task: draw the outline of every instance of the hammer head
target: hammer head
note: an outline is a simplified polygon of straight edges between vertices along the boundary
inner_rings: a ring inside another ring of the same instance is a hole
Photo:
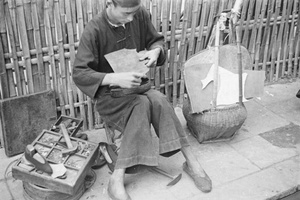
[[[168,186],[172,186],[179,182],[181,180],[182,174],[180,174],[170,182],[166,185]]]
[[[63,156],[68,155],[70,155],[76,153],[78,148],[78,144],[73,145],[71,148],[64,149],[62,150],[62,154]]]

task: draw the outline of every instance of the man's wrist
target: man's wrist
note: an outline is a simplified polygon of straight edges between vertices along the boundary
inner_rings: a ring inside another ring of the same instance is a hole
[[[112,73],[107,73],[104,77],[102,83],[102,85],[114,85],[115,84],[114,81],[114,74]]]

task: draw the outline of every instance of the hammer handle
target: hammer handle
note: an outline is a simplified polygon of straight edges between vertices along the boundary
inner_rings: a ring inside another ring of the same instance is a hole
[[[152,167],[149,169],[153,171],[161,174],[172,179],[174,179],[174,177],[165,171],[159,168],[155,167]]]
[[[64,124],[60,124],[60,128],[62,132],[65,139],[65,141],[67,145],[67,146],[70,150],[71,147],[72,149],[73,147],[70,137],[68,133],[65,125]]]

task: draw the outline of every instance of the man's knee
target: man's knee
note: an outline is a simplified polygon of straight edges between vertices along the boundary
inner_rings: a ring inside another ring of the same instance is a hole
[[[151,109],[150,108],[150,103],[149,99],[145,96],[141,95],[137,95],[135,102],[135,106],[137,106],[142,109],[147,110]]]
[[[157,106],[160,107],[165,108],[170,106],[170,102],[167,99],[165,95],[158,91],[154,90],[152,92],[148,93],[147,92],[147,96],[149,100],[153,106]]]

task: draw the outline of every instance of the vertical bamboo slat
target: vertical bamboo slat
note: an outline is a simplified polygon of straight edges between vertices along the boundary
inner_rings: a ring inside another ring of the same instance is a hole
[[[298,16],[297,25],[295,38],[296,38],[294,45],[295,43],[295,53],[294,58],[295,58],[294,62],[293,77],[297,77],[297,73],[299,77],[300,71],[299,63],[298,59],[299,60],[300,44],[300,28],[299,23],[300,25],[300,18],[298,13]],[[300,8],[300,3],[298,1],[298,12]]]
[[[38,63],[37,62],[38,72],[38,78],[40,92],[46,89],[45,74],[44,70],[43,61],[42,45],[40,32],[39,28],[39,24],[37,12],[36,0],[32,0],[31,7],[32,5],[32,13],[31,11],[32,17],[33,27],[34,31],[34,35],[37,53],[37,57]]]
[[[293,8],[292,23],[290,27],[289,43],[288,50],[288,74],[292,75],[292,70],[293,66],[292,64],[293,50],[293,46],[295,38],[294,29],[294,25],[295,17],[297,13],[297,2],[299,1],[295,0],[294,1]]]
[[[178,62],[178,67],[180,74],[180,79],[179,98],[179,103],[181,106],[183,99],[184,91],[184,87],[183,70],[183,66],[186,59],[186,51],[187,33],[186,33],[188,25],[188,19],[189,13],[192,7],[192,1],[186,1],[185,4],[182,28],[183,28],[180,42],[180,46]],[[176,101],[174,104],[176,105],[177,103],[177,98]]]
[[[58,49],[59,54],[60,72],[60,76],[57,78],[59,79],[58,81],[59,85],[57,87],[57,92],[58,90],[60,109],[62,114],[65,115],[66,115],[65,104],[65,97],[64,92],[67,91],[66,86],[65,88],[66,84],[63,81],[62,76],[66,74],[62,73],[64,72],[65,66],[65,60],[63,44],[63,40],[62,29],[61,24],[62,24],[60,15],[59,14],[59,4],[58,0],[55,0],[54,3],[54,14],[56,25],[56,32],[58,41],[58,45],[59,51]]]
[[[12,53],[13,70],[15,73],[16,84],[18,95],[23,95],[22,85],[20,72],[18,62],[16,46],[14,28],[13,30],[12,23],[13,25],[12,20],[10,15],[9,8],[7,2],[3,6],[4,10],[0,10],[0,13],[5,14],[6,21],[7,21],[7,25],[10,41],[10,45]],[[6,74],[5,65],[5,60],[3,60],[3,66],[2,66],[4,71],[1,72],[5,74],[5,76],[2,76],[3,80],[3,88],[5,88],[3,93],[4,93],[3,97],[8,98],[9,96],[9,90],[7,84],[8,82]],[[1,17],[0,16],[0,20],[4,22],[5,22],[5,20]],[[3,48],[2,51],[3,53]]]
[[[263,0],[262,7],[259,19],[260,19],[260,21],[258,31],[257,38],[255,46],[254,64],[254,69],[257,70],[258,70],[259,59],[260,51],[262,49],[260,49],[262,41],[263,27],[263,21],[267,7],[267,4],[268,0]]]
[[[37,12],[39,24],[40,35],[42,48],[46,48],[47,46],[46,38],[46,34],[44,20],[45,15],[44,12],[44,0],[38,0],[37,2],[36,0]],[[45,75],[45,79],[46,89],[49,90],[52,88],[51,85],[50,75],[49,64],[48,62],[43,62],[43,66]],[[56,86],[53,86],[53,87],[56,92]],[[43,52],[43,56],[47,55],[47,54]],[[41,71],[43,71],[42,69]]]
[[[277,45],[276,47],[277,53],[276,69],[275,76],[275,80],[276,82],[279,78],[279,76],[282,71],[280,68],[282,67],[280,62],[281,58],[282,44],[282,39],[285,21],[286,20],[288,20],[289,19],[286,19],[287,5],[287,0],[284,0],[283,5],[283,7],[281,7],[283,11],[282,12],[282,16],[279,29]]]
[[[202,7],[200,19],[199,29],[197,43],[196,48],[196,52],[199,52],[203,47],[201,45],[203,42],[203,35],[205,23],[205,19],[206,17],[208,0],[202,0],[204,1],[200,0],[202,1],[201,7]]]
[[[247,49],[249,46],[249,40],[250,30],[249,28],[250,24],[250,20],[252,16],[254,4],[256,2],[254,1],[249,0],[248,12],[247,17],[246,24],[244,28],[244,32],[242,42],[242,43]]]
[[[0,24],[0,38],[2,41],[2,51],[3,49],[4,54],[9,53],[9,39],[7,33],[5,21],[4,17],[5,17],[3,7],[1,8],[1,18],[3,18],[3,22],[1,19]],[[17,96],[16,91],[14,86],[13,73],[12,69],[9,69],[5,71],[7,80],[7,86],[9,86],[4,88],[8,88],[10,97],[11,96]],[[4,57],[5,63],[9,63],[11,62],[10,59]]]
[[[273,6],[272,0],[269,0],[268,5],[268,11],[267,16],[266,27],[264,31],[265,31],[263,39],[263,49],[262,53],[263,61],[263,70],[266,71],[266,75],[266,79],[269,80],[269,76],[267,76],[267,74],[271,74],[270,73],[268,70],[266,65],[268,57],[269,43],[271,31],[270,26],[270,22],[272,14],[272,10]]]
[[[25,19],[22,0],[16,0],[17,18],[17,19],[19,23],[20,32],[22,33],[21,41],[22,45],[23,55],[24,63],[26,67],[27,82],[28,90],[30,94],[34,93],[34,87],[32,66],[31,64],[29,46],[27,32]]]
[[[274,81],[273,78],[274,78],[275,66],[276,54],[277,52],[275,47],[278,40],[277,36],[278,34],[277,17],[279,14],[279,12],[281,0],[276,0],[275,7],[275,12],[274,19],[273,23],[271,36],[270,49],[269,53],[271,53],[271,65],[270,70],[269,79],[272,83]]]
[[[2,46],[2,41],[0,38],[0,87],[1,85],[0,92],[0,99],[8,98],[9,97],[9,93],[7,77],[5,66],[4,52]]]
[[[191,33],[189,39],[189,46],[188,53],[187,57],[189,58],[194,52],[195,44],[195,33],[197,18],[199,0],[194,0],[194,3],[192,7],[192,16]]]
[[[4,0],[0,0],[0,36],[1,34],[0,41],[0,87],[1,85],[0,92],[0,99],[9,97],[9,85],[6,71],[4,53],[2,41],[2,35],[5,31],[6,28],[5,23]]]
[[[260,11],[261,11],[262,1],[258,1],[257,3],[256,1],[255,14],[254,12],[255,17],[254,20],[254,24],[252,28],[251,35],[249,43],[249,47],[248,47],[250,55],[252,60],[251,59],[251,64],[255,63],[254,62],[255,54],[255,42],[257,38],[258,24],[258,19]]]
[[[66,0],[65,2],[66,8],[66,14],[67,32],[69,44],[70,58],[70,64],[72,67],[75,59],[75,48],[74,39],[72,22],[71,9],[70,0]],[[68,85],[67,83],[68,90],[68,94],[70,109],[70,115],[73,117],[75,117],[74,98],[73,94],[74,92],[73,82],[70,76],[71,76],[71,72],[69,66],[67,66],[66,69],[67,77],[66,75],[67,79]]]
[[[77,92],[80,105],[79,104],[81,118],[84,119],[83,127],[85,130],[88,129],[87,124],[85,108],[84,97],[83,93],[77,88]],[[80,38],[82,33],[84,29],[83,17],[81,4],[81,0],[76,0],[77,13],[78,31],[79,38]],[[91,112],[87,114],[92,114]]]
[[[21,52],[21,44],[19,36],[19,32],[18,25],[17,17],[16,4],[15,0],[13,1],[7,1],[10,12],[10,18],[11,18],[14,35],[15,44],[16,50],[17,52]],[[27,69],[22,65],[21,67],[19,64],[20,78],[21,80],[22,94],[19,95],[21,95],[28,94],[28,90],[27,85],[25,78],[25,73],[26,73],[25,69]],[[21,62],[22,61],[22,57],[21,56],[17,56],[17,60]],[[9,74],[9,71],[8,72]]]
[[[31,5],[31,1],[29,0],[23,0],[24,10],[25,21],[26,25],[27,37],[28,37],[27,42],[28,40],[29,51],[35,49],[36,49],[32,21],[31,12],[32,14]],[[33,85],[33,92],[38,92],[42,90],[40,90],[39,73],[37,64],[33,63],[31,65],[31,73]],[[29,54],[29,60],[33,59],[37,57],[36,55],[30,55],[30,51]]]
[[[288,42],[287,42],[289,38],[289,26],[290,28],[289,22],[290,16],[294,15],[293,14],[291,10],[294,3],[294,0],[291,0],[287,2],[287,9],[286,16],[287,14],[285,21],[283,35],[283,48],[282,52],[283,60],[282,68],[280,73],[282,75],[286,74],[284,73],[289,70],[287,68],[287,64],[288,46]],[[287,75],[288,73],[288,72],[286,73]],[[292,18],[292,22],[293,20]]]

